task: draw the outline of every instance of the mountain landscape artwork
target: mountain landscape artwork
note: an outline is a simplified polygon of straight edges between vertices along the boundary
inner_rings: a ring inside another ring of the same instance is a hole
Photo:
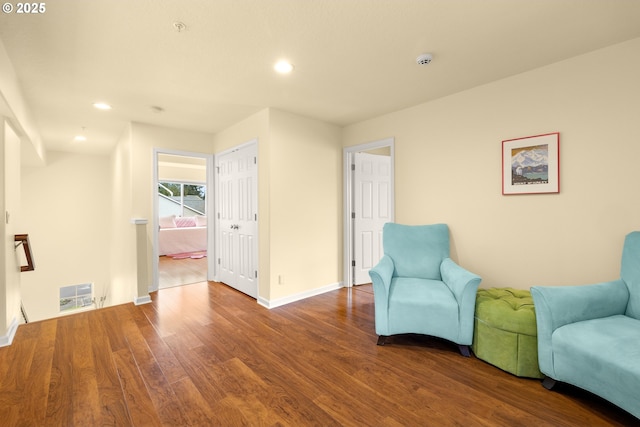
[[[511,181],[512,185],[525,185],[548,184],[549,180],[549,149],[548,144],[515,148],[511,150]]]
[[[545,134],[505,140],[502,141],[502,195],[529,194],[560,193],[560,143],[559,132]]]

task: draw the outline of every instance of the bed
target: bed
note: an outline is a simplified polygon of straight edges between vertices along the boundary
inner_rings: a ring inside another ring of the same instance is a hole
[[[178,217],[172,215],[165,217],[161,217],[159,223],[158,249],[160,256],[181,254],[206,251],[207,249],[207,226],[206,217],[202,216],[190,217]]]

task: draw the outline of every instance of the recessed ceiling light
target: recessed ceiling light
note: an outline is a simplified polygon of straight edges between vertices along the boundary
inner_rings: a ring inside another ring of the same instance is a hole
[[[103,102],[97,102],[93,104],[94,107],[101,110],[108,110],[112,109],[111,105],[108,104]]]
[[[289,62],[285,60],[279,60],[274,66],[275,71],[282,74],[286,74],[290,73],[293,69],[293,65]]]

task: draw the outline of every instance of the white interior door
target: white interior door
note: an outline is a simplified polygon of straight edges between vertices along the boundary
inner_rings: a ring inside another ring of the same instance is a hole
[[[385,223],[391,221],[391,160],[390,156],[361,153],[354,153],[353,179],[354,187],[353,219],[354,241],[353,285],[357,285],[371,282],[368,271],[378,263],[383,254],[382,241],[382,230]]]
[[[257,298],[258,289],[257,282],[257,144],[253,144],[228,152],[216,157],[217,185],[217,211],[218,231],[217,235],[218,249],[218,272],[220,281],[250,296]]]

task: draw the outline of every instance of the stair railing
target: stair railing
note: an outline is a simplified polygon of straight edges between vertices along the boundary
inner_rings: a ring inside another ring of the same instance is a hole
[[[18,234],[14,236],[14,241],[19,243],[14,244],[16,249],[22,244],[27,262],[27,266],[20,266],[20,271],[22,272],[29,271],[33,271],[35,268],[32,251],[31,252],[31,247],[29,243],[29,239],[28,234]]]

